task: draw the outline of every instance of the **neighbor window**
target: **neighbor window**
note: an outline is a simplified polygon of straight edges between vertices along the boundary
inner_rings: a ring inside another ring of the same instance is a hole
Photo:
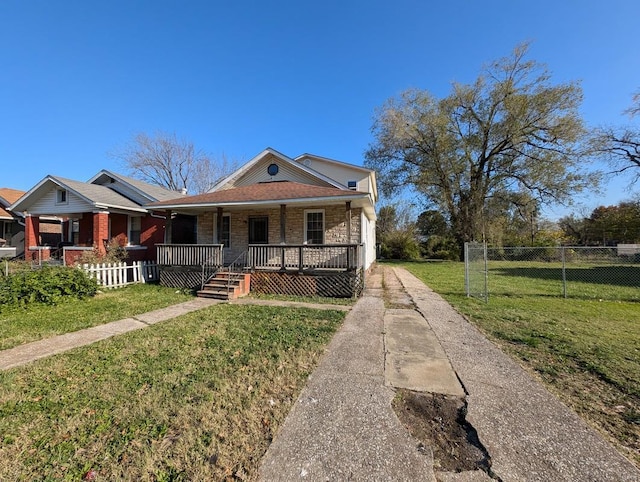
[[[324,210],[305,210],[305,238],[304,240],[306,244],[324,244]]]
[[[67,191],[63,189],[58,189],[56,195],[56,203],[59,204],[66,204],[67,202]]]
[[[141,217],[130,217],[129,241],[129,245],[140,245],[141,237]]]
[[[71,240],[75,246],[79,243],[79,220],[72,220],[71,223]]]

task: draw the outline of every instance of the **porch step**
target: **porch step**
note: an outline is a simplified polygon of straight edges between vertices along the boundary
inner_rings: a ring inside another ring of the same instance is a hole
[[[218,272],[215,277],[206,283],[203,288],[197,292],[197,297],[211,298],[225,300],[230,300],[247,295],[250,290],[250,274],[246,273],[240,273]]]

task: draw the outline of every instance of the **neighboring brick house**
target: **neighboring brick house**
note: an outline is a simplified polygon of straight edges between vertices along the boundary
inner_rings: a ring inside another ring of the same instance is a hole
[[[165,232],[165,220],[163,216],[153,215],[143,206],[147,203],[178,198],[183,194],[108,171],[104,169],[86,182],[82,182],[48,175],[10,206],[11,211],[23,213],[25,228],[25,259],[48,259],[64,246],[64,263],[70,264],[87,250],[95,249],[104,254],[110,240],[116,239],[119,245],[125,247],[131,260],[154,260],[156,255],[155,244],[164,242]],[[45,218],[57,217],[63,220],[59,244],[52,246],[42,242],[44,235]]]
[[[298,274],[333,270],[366,271],[375,259],[375,205],[377,198],[375,172],[369,169],[309,154],[290,158],[269,147],[215,186],[208,193],[152,203],[146,207],[162,212],[190,214],[197,217],[197,247],[192,248],[192,256],[185,255],[184,247],[173,247],[170,238],[165,246],[159,247],[159,263],[169,266],[193,264],[195,272],[199,263],[204,264],[202,246],[209,246],[211,250],[210,258],[214,258],[214,251],[222,245],[224,265],[240,258],[246,259],[245,264],[254,271],[278,271]]]

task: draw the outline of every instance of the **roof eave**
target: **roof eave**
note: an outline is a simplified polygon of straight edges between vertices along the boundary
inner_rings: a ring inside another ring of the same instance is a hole
[[[178,203],[169,205],[157,205],[149,204],[145,206],[149,209],[157,210],[180,209],[206,208],[215,206],[218,207],[237,207],[261,205],[282,204],[293,204],[329,202],[343,202],[362,199],[370,199],[368,193],[361,193],[356,195],[352,194],[343,196],[327,196],[299,198],[281,199],[277,199],[242,201],[212,202],[208,202],[181,204]]]

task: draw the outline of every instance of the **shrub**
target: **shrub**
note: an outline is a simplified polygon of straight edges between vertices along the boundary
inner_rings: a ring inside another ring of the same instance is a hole
[[[455,261],[460,261],[460,248],[454,239],[446,236],[432,235],[425,241],[421,243],[421,251],[423,257],[431,259],[437,259]]]
[[[84,252],[77,260],[77,264],[119,263],[125,261],[128,256],[126,249],[122,246],[117,238],[112,238],[108,243],[106,247],[106,253],[104,254],[99,251],[95,245],[92,250]]]
[[[23,306],[33,303],[40,303],[54,305],[68,298],[75,298],[82,299],[96,294],[98,284],[84,272],[78,269],[67,267],[44,267],[38,270],[19,272],[0,279],[0,307],[14,305]]]
[[[408,231],[396,231],[387,235],[385,240],[381,245],[381,255],[383,258],[404,260],[418,259],[420,256],[420,248],[412,232]]]

